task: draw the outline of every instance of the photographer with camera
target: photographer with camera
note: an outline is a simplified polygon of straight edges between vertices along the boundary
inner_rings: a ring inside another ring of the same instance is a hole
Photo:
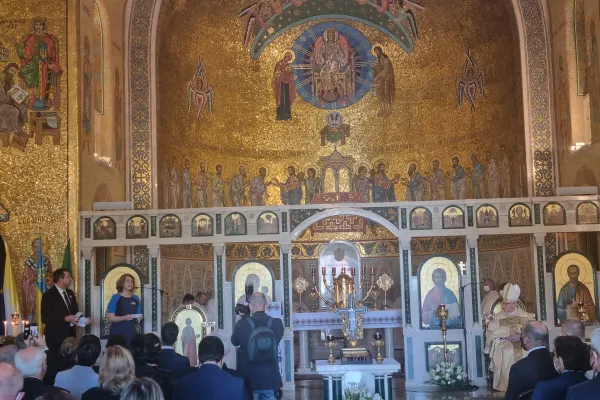
[[[230,342],[235,346],[239,346],[237,364],[237,370],[244,377],[247,386],[253,394],[254,400],[275,400],[275,394],[283,385],[279,371],[278,360],[278,346],[283,336],[284,328],[281,320],[267,316],[265,312],[267,302],[264,293],[253,293],[249,298],[249,306],[250,316],[246,315],[236,323]],[[236,311],[241,308],[239,303],[236,307]]]

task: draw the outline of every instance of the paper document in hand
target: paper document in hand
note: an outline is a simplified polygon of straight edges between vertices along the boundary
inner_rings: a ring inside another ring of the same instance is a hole
[[[460,312],[458,303],[454,303],[452,304],[446,304],[446,308],[448,311],[448,318],[455,318],[460,317]]]
[[[78,321],[77,326],[84,327],[86,326],[88,319],[89,318],[84,317],[80,317]]]
[[[142,316],[142,314],[133,314],[134,318],[140,319]]]

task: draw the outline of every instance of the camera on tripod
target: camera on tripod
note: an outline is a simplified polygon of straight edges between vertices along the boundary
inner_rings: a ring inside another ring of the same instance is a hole
[[[250,316],[251,312],[249,306],[250,305],[238,303],[235,307],[235,311],[236,315],[245,316]],[[249,303],[249,299],[252,295],[254,291],[254,290],[253,286],[249,285],[245,286],[246,303]]]

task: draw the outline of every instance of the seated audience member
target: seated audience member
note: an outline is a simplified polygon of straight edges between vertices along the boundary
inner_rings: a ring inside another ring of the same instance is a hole
[[[143,378],[139,379],[136,379],[126,386],[121,393],[120,400],[162,400],[164,399],[161,388],[154,380],[147,378]]]
[[[74,349],[76,341],[75,337],[67,337],[63,342],[60,347],[58,355],[57,355],[47,350],[47,370],[44,379],[44,383],[48,385],[60,386],[55,384],[55,378],[58,372],[70,369],[75,365],[75,358]]]
[[[168,322],[163,325],[161,331],[161,337],[163,345],[160,354],[160,361],[159,365],[163,368],[170,371],[175,378],[180,378],[191,372],[190,363],[188,358],[180,354],[176,353],[173,346],[174,346],[178,338],[179,330],[178,326],[173,322]]]
[[[106,344],[106,348],[109,348],[113,346],[117,346],[117,345],[127,349],[129,344],[127,341],[127,339],[124,335],[120,334],[114,334],[109,336]]]
[[[589,362],[596,375],[593,379],[590,380],[571,387],[567,393],[567,400],[594,400],[599,398],[600,390],[600,365],[600,328],[596,328],[590,336],[591,343],[589,353]]]
[[[18,348],[16,345],[12,344],[13,345],[6,345],[0,348],[0,363],[5,363],[9,364],[14,367],[15,365],[14,363],[16,352],[17,354]]]
[[[536,386],[532,398],[534,400],[565,400],[568,388],[582,382],[586,381],[585,373],[589,366],[589,353],[588,346],[577,337],[573,336],[559,336],[554,341],[554,366],[560,376],[552,380],[539,382]]]
[[[190,374],[180,380],[176,383],[173,398],[179,400],[242,400],[245,398],[244,389],[244,383],[242,379],[234,377],[221,369],[224,361],[224,346],[222,341],[217,337],[213,336],[209,336],[202,339],[198,347],[198,356],[200,364],[198,371]]]
[[[49,392],[48,392],[42,396],[37,399],[38,400],[76,400],[76,397],[75,397],[71,394],[63,390],[57,389],[54,390]]]
[[[84,335],[78,342],[75,351],[76,360],[77,364],[68,370],[59,372],[56,377],[55,382],[55,386],[66,389],[74,396],[78,399],[89,389],[98,386],[98,374],[94,371],[92,367],[96,362],[101,352],[101,343],[99,338],[93,335]]]
[[[230,340],[230,336],[222,329],[218,329],[211,332],[210,336],[214,336],[219,338],[222,342],[224,346],[224,359],[227,358],[230,351],[233,347]],[[232,369],[228,367],[224,360],[222,370],[229,373],[234,377],[243,378],[243,377],[236,369]],[[248,398],[253,398],[252,394],[249,389],[247,384],[244,381],[245,390]]]
[[[142,335],[144,334],[135,334],[130,343],[130,347],[135,365],[135,374],[137,378],[147,377],[153,379],[161,386],[165,399],[170,400],[172,396],[173,387],[172,378],[170,371],[163,369],[159,367],[161,344],[160,340],[156,335],[152,334]]]
[[[195,297],[192,295],[188,293],[189,294],[185,294],[183,298],[182,305],[192,305],[195,301]]]
[[[551,354],[547,348],[549,341],[549,337],[548,328],[543,323],[536,321],[528,321],[521,329],[521,335],[520,339],[522,347],[529,352],[526,357],[516,362],[510,369],[508,386],[505,398],[507,400],[518,400],[520,395],[535,388],[538,382],[549,380],[556,378],[558,374],[554,367],[553,359]]]
[[[24,386],[23,391],[25,394],[22,400],[34,400],[48,392],[55,390],[55,387],[44,384],[43,379],[46,373],[46,353],[43,348],[35,347],[28,347],[28,348],[18,351],[15,357],[15,364],[24,377]]]
[[[0,400],[20,400],[24,382],[23,374],[15,367],[7,363],[0,363]]]
[[[571,319],[561,322],[561,334],[564,336],[572,336],[580,338],[583,342],[585,339],[585,324],[580,320]]]
[[[82,395],[81,400],[118,400],[122,390],[131,382],[135,379],[135,365],[131,354],[126,348],[116,345],[105,350],[100,358],[98,387],[91,388]]]

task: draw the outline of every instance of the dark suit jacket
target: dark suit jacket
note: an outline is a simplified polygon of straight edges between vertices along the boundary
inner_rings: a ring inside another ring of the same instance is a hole
[[[192,372],[190,365],[189,359],[186,357],[177,353],[172,349],[162,348],[160,355],[160,366],[165,369],[170,370],[174,377],[178,379],[183,377]]]
[[[567,392],[570,387],[583,382],[586,381],[585,374],[584,372],[567,371],[563,373],[557,378],[551,380],[539,382],[536,386],[531,400],[564,400],[566,396]]]
[[[68,337],[75,337],[75,327],[71,327],[69,322],[66,322],[64,318],[69,315],[74,315],[79,311],[76,299],[74,293],[70,289],[66,289],[71,305],[70,310],[67,306],[56,286],[53,286],[45,292],[42,297],[41,310],[41,316],[44,327],[44,333],[46,336],[46,343],[49,350],[57,354],[63,341]]]
[[[180,380],[176,383],[173,398],[179,400],[244,400],[244,383],[242,379],[234,377],[230,374],[220,369],[217,365],[211,364],[205,364],[198,368],[198,371],[188,375]]]
[[[598,399],[600,391],[600,374],[595,377],[595,378],[585,382],[575,385],[568,389],[566,400],[587,400]]]
[[[558,374],[554,368],[553,359],[551,353],[545,348],[541,348],[530,352],[527,357],[520,360],[511,367],[509,377],[509,381],[505,399],[508,400],[517,400],[519,395],[525,391],[534,389],[537,383],[543,381],[550,380],[558,377]]]
[[[25,394],[22,400],[34,400],[43,395],[49,392],[56,390],[64,390],[50,385],[46,385],[40,380],[36,378],[30,377],[24,377],[23,390]]]
[[[96,387],[90,389],[82,394],[81,400],[119,400],[120,395],[114,395],[111,391],[99,388],[100,387]]]

